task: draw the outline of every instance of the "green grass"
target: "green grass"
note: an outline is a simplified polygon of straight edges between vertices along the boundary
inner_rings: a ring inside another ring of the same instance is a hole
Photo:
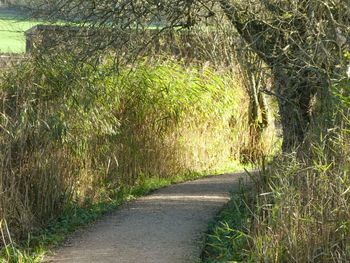
[[[0,53],[24,53],[25,51],[25,37],[23,33],[6,31],[0,31]]]
[[[31,20],[19,15],[14,15],[5,11],[0,10],[0,53],[25,53],[25,37],[24,32],[34,26],[42,22]]]
[[[117,208],[126,201],[132,200],[138,197],[146,195],[158,189],[177,183],[198,179],[209,174],[214,175],[218,175],[226,171],[234,172],[243,169],[243,166],[235,163],[230,163],[221,170],[209,171],[206,173],[200,173],[190,172],[170,178],[160,179],[149,178],[142,181],[137,186],[123,188],[116,192],[114,197],[107,201],[96,203],[87,202],[83,205],[76,203],[72,203],[67,206],[61,216],[55,219],[51,220],[45,228],[32,234],[28,235],[28,239],[20,244],[10,244],[0,251],[0,263],[40,262],[45,254],[50,253],[50,249],[54,248],[64,241],[69,234],[78,229],[84,227],[100,218],[105,214]]]
[[[23,16],[19,15],[14,16],[12,13],[5,12],[0,9],[0,53],[25,53],[25,31],[39,24],[45,24],[45,21],[36,20],[32,20]],[[157,27],[150,27],[150,29],[157,29]]]
[[[229,202],[209,225],[204,248],[202,254],[202,263],[212,263],[235,262],[246,262],[246,257],[244,250],[247,246],[249,239],[246,228],[251,225],[251,215],[248,204],[253,196],[254,196],[251,188],[241,184],[239,190],[235,192],[232,192],[231,198]]]

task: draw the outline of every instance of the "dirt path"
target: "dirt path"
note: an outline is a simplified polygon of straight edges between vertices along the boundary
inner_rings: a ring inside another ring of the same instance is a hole
[[[206,178],[191,182],[171,186],[157,191],[150,195],[128,203],[116,211],[102,219],[87,229],[76,234],[61,248],[56,251],[54,256],[45,260],[46,262],[89,263],[87,262],[106,263],[112,262],[121,263],[182,263],[187,262],[191,263],[198,262],[202,247],[204,234],[208,228],[208,223],[229,199],[229,192],[238,185],[238,181],[242,174],[228,174],[219,176]]]

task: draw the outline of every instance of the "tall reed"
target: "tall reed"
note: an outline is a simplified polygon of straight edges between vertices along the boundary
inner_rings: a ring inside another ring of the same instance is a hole
[[[350,262],[350,179],[349,175],[350,143],[349,129],[350,125],[349,105],[350,83],[349,79],[344,78],[332,86],[332,94],[322,102],[328,104],[324,111],[318,110],[304,145],[294,153],[278,156],[272,163],[260,176],[257,186],[257,195],[253,198],[254,202],[245,201],[251,205],[247,210],[251,212],[245,225],[244,236],[232,243],[237,245],[239,241],[241,252],[240,258],[245,262]]]
[[[0,221],[7,222],[8,228],[15,239],[23,237],[57,215],[68,203],[77,202],[82,204],[87,200],[93,202],[111,197],[124,187],[138,184],[150,177],[162,178],[192,171],[204,171],[219,168],[234,160],[239,160],[241,150],[249,141],[247,114],[247,96],[233,75],[229,72],[215,70],[207,66],[185,66],[180,62],[140,63],[131,68],[126,67],[118,74],[111,72],[108,65],[94,66],[74,61],[70,56],[57,56],[32,61],[2,76],[0,84]]]

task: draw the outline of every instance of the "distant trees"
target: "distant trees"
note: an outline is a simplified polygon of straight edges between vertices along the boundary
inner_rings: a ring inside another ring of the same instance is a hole
[[[45,10],[48,17],[53,19],[60,17],[70,21],[79,21],[90,27],[99,28],[107,28],[113,32],[110,37],[104,38],[105,44],[94,42],[94,46],[106,47],[117,39],[121,32],[131,30],[141,32],[151,25],[162,24],[162,31],[172,28],[185,28],[190,29],[197,25],[208,25],[213,27],[218,24],[227,23],[233,25],[249,48],[253,52],[268,66],[272,75],[274,88],[268,92],[277,97],[278,101],[284,138],[283,147],[284,151],[290,151],[302,143],[311,120],[312,106],[314,101],[322,106],[322,98],[328,94],[332,78],[345,72],[342,62],[343,53],[349,49],[350,21],[350,2],[341,0],[238,0],[113,0],[61,0],[47,2],[41,10]]]

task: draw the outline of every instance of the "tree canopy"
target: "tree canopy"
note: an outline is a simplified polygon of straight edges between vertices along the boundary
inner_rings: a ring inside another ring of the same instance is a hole
[[[37,5],[39,12],[54,20],[58,18],[75,23],[79,23],[91,28],[106,29],[111,34],[106,34],[98,40],[90,43],[100,49],[107,48],[114,43],[120,41],[121,36],[125,37],[125,32],[143,32],[153,26],[158,26],[161,32],[171,29],[191,29],[206,26],[215,30],[220,25],[227,24],[233,26],[247,45],[270,69],[274,82],[274,88],[271,92],[278,100],[284,138],[283,149],[288,152],[302,143],[311,120],[313,100],[317,102],[322,106],[322,97],[327,96],[333,78],[338,78],[346,74],[346,66],[343,59],[345,52],[349,50],[350,40],[350,2],[342,0],[249,0],[243,1],[237,0],[113,0],[61,0],[57,1],[46,1]]]

